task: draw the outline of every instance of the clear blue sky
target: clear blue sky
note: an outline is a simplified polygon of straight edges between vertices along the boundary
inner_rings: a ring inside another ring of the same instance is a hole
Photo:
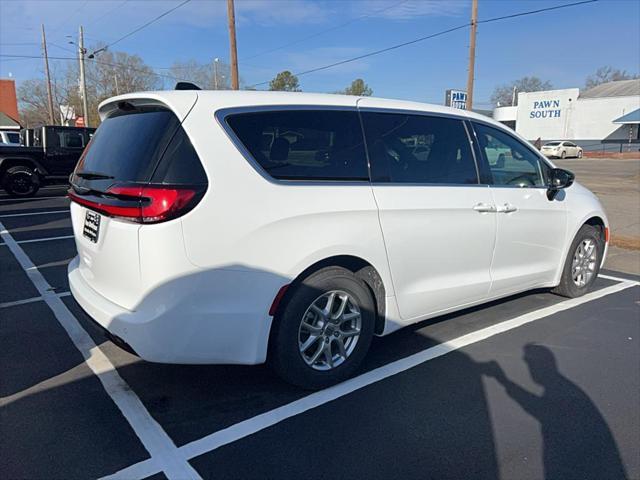
[[[236,0],[237,28],[241,78],[248,85],[271,79],[277,72],[286,69],[298,72],[434,33],[469,21],[471,0],[357,0],[353,1],[297,0]],[[605,64],[637,74],[640,69],[640,0],[601,0],[595,3],[478,26],[475,102],[478,108],[485,106],[494,87],[526,75],[535,75],[559,88],[583,86],[585,77]],[[46,24],[51,56],[72,56],[66,35],[77,35],[77,25],[83,23],[88,44],[112,41],[178,4],[181,0],[25,0],[0,0],[0,54],[39,55],[40,23]],[[299,77],[304,91],[330,92],[346,87],[354,78],[362,77],[373,89],[376,96],[442,103],[446,88],[465,88],[467,73],[468,28],[453,33],[335,68]],[[168,67],[176,60],[194,59],[204,63],[218,57],[227,62],[229,54],[226,20],[226,2],[222,0],[194,0],[112,48],[140,55],[152,68]],[[572,0],[479,0],[479,20],[566,3]],[[43,76],[42,60],[37,59],[8,59],[0,56],[0,77],[11,77],[19,81]],[[352,23],[277,51],[247,58],[347,22]]]

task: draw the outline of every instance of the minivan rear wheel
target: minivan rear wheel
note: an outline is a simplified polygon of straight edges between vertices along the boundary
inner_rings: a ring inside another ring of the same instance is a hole
[[[275,320],[269,355],[270,364],[279,376],[288,382],[307,389],[321,389],[340,382],[355,374],[370,346],[374,330],[375,314],[374,300],[367,286],[349,270],[339,267],[327,267],[316,272],[292,287],[285,305],[281,306]]]
[[[590,290],[594,283],[598,275],[604,247],[603,239],[598,229],[590,225],[583,225],[578,232],[571,246],[565,262],[560,284],[553,291],[554,293],[571,298],[582,296]]]

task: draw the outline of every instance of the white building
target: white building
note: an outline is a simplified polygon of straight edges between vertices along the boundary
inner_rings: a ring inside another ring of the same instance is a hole
[[[544,142],[555,140],[568,140],[576,142],[586,150],[615,150],[626,151],[630,149],[637,150],[640,145],[640,79],[606,83],[582,92],[578,88],[533,92],[519,92],[517,106],[499,107],[494,109],[493,118],[513,128],[532,142],[539,138]]]

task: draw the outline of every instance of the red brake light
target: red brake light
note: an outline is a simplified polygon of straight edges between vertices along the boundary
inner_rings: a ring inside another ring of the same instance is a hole
[[[107,196],[104,200],[98,196],[98,200],[88,199],[78,195],[71,190],[69,194],[70,199],[80,204],[112,217],[122,218],[137,223],[156,223],[168,220],[179,216],[187,212],[197,191],[193,189],[157,186],[114,186],[107,190],[106,195],[114,195],[115,202]]]

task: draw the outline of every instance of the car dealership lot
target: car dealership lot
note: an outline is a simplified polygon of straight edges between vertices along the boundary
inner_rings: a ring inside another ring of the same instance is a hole
[[[637,276],[608,271],[598,281],[596,291],[571,301],[540,290],[425,322],[374,342],[361,376],[321,392],[304,392],[281,382],[267,367],[162,365],[143,362],[107,341],[68,295],[66,265],[76,253],[63,187],[46,187],[32,200],[14,200],[0,194],[0,359],[0,478],[83,478],[113,475],[118,478],[499,478],[640,478],[640,380],[637,366],[640,360],[640,289]]]

